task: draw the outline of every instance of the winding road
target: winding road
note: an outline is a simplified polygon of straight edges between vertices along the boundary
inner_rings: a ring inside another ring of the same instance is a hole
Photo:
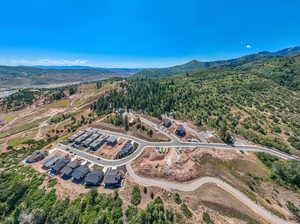
[[[114,160],[105,159],[84,151],[76,149],[70,146],[58,143],[57,148],[64,151],[75,154],[97,165],[108,167],[115,167],[125,165],[129,176],[133,178],[137,182],[146,185],[150,185],[170,189],[182,191],[194,191],[203,185],[208,183],[212,183],[225,190],[247,206],[253,211],[272,223],[279,224],[285,224],[289,222],[281,219],[250,199],[244,194],[223,181],[219,179],[211,177],[204,177],[188,184],[180,184],[167,181],[141,177],[136,174],[131,167],[130,162],[137,158],[143,151],[147,147],[193,147],[201,149],[202,148],[209,148],[224,149],[240,151],[240,150],[247,151],[262,151],[279,157],[283,159],[290,159],[300,161],[300,158],[274,149],[259,146],[249,145],[230,145],[217,143],[185,142],[181,141],[176,136],[166,133],[155,124],[143,118],[142,121],[159,131],[167,135],[171,140],[167,142],[150,142],[128,135],[105,130],[99,130],[104,134],[126,139],[131,140],[139,144],[137,148],[132,154],[122,159]]]
[[[211,183],[215,184],[235,197],[235,198],[243,203],[253,211],[272,223],[279,224],[285,224],[288,222],[285,220],[283,220],[270,212],[261,206],[257,204],[250,199],[244,194],[223,181],[219,179],[211,177],[204,177],[197,180],[191,183],[187,184],[179,184],[172,182],[161,180],[156,180],[154,179],[141,177],[135,174],[130,164],[127,164],[126,167],[129,175],[137,182],[144,185],[149,185],[154,186],[181,191],[194,191],[200,187],[205,184]]]
[[[114,136],[118,138],[122,138],[134,141],[134,142],[138,143],[138,147],[133,153],[126,157],[122,159],[114,160],[105,159],[92,154],[72,147],[67,145],[59,144],[58,147],[62,150],[74,153],[92,162],[102,166],[108,166],[112,167],[125,165],[137,158],[143,151],[147,147],[192,147],[201,149],[202,148],[206,148],[225,149],[239,151],[241,150],[246,151],[259,151],[268,153],[279,157],[283,159],[290,159],[300,161],[300,158],[277,150],[259,146],[247,145],[235,145],[235,146],[219,143],[208,143],[182,142],[176,138],[172,138],[169,142],[151,142],[143,140],[133,136],[127,136],[129,135],[114,132],[105,130],[99,130],[104,134]]]

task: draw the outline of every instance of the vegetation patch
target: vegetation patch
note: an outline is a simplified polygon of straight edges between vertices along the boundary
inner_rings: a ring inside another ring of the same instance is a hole
[[[26,139],[25,139],[21,137],[18,137],[14,138],[8,140],[8,145],[14,147],[18,146],[23,144]]]
[[[270,169],[271,173],[270,178],[279,184],[293,190],[299,191],[300,189],[300,166],[299,162],[295,161],[292,161],[288,160],[288,161],[280,159],[279,158],[269,154],[262,152],[258,152],[257,157]]]
[[[39,126],[39,124],[48,119],[48,117],[40,119],[39,119],[30,123],[25,123],[20,125],[5,132],[2,132],[0,135],[2,137],[8,136],[19,133],[20,132],[24,132],[22,131],[29,130],[35,128]]]
[[[136,206],[140,204],[141,200],[141,195],[140,190],[138,186],[134,186],[133,191],[132,189],[131,203]]]
[[[208,207],[214,210],[219,212],[221,214],[228,217],[237,218],[243,220],[247,222],[254,221],[256,222],[257,221],[247,215],[240,212],[234,209],[227,207],[223,205],[212,202],[206,201],[202,201],[203,204]]]
[[[194,71],[190,73],[166,78],[131,78],[120,84],[120,88],[111,90],[108,94],[100,97],[98,101],[92,104],[91,108],[99,115],[108,114],[120,107],[136,110],[143,109],[145,113],[161,119],[162,114],[171,112],[174,119],[188,120],[193,121],[196,125],[215,130],[226,143],[232,143],[232,134],[242,135],[246,139],[265,146],[275,148],[287,152],[297,149],[297,143],[290,144],[287,140],[290,136],[300,136],[299,103],[300,95],[297,88],[297,73],[291,71],[299,71],[300,55],[278,60],[271,59],[263,64],[250,63],[246,66],[211,68]],[[282,69],[291,80],[287,81],[281,74]]]
[[[204,212],[202,216],[202,220],[207,224],[214,224],[214,223],[211,219],[209,214],[206,212]]]

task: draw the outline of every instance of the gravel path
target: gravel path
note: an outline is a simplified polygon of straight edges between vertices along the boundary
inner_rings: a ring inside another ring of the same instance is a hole
[[[170,189],[181,191],[194,191],[203,185],[209,183],[215,184],[219,187],[233,195],[236,199],[240,201],[250,208],[253,211],[272,223],[277,224],[285,224],[290,223],[274,215],[270,212],[261,206],[257,204],[250,199],[244,194],[223,181],[219,179],[211,177],[204,177],[197,180],[191,183],[187,184],[180,184],[172,182],[167,181],[141,177],[136,174],[133,170],[130,164],[127,164],[126,167],[129,175],[137,182],[146,185],[150,185]]]

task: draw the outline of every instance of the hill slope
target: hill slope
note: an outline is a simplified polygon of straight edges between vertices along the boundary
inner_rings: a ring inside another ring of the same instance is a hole
[[[98,80],[105,78],[117,76],[126,76],[131,75],[127,72],[121,71],[115,71],[96,69],[92,68],[78,69],[73,68],[67,69],[44,69],[40,68],[19,66],[15,67],[7,66],[0,66],[0,88],[15,87],[19,87],[35,85],[45,85],[62,83],[67,82],[82,82]]]
[[[185,64],[166,68],[161,68],[145,69],[141,71],[136,74],[137,76],[152,77],[161,77],[173,75],[188,72],[199,69],[204,68],[214,67],[229,66],[237,66],[245,64],[251,62],[272,57],[277,57],[288,56],[294,54],[300,53],[300,47],[295,47],[291,48],[287,48],[276,52],[271,52],[265,51],[240,57],[235,59],[215,61],[209,62],[202,62],[195,60],[189,62]]]
[[[300,149],[300,125],[300,55],[277,58],[272,58],[259,63],[251,63],[233,68],[227,67],[215,67],[191,72],[187,75],[180,75],[166,78],[140,79],[130,79],[127,84],[123,84],[121,90],[113,91],[107,96],[103,97],[91,107],[99,113],[104,113],[118,107],[130,108],[135,110],[144,109],[146,113],[157,117],[166,112],[171,112],[175,118],[192,121],[197,125],[216,130],[221,136],[227,131],[239,135],[255,143],[276,148],[283,151],[299,153],[296,149]]]

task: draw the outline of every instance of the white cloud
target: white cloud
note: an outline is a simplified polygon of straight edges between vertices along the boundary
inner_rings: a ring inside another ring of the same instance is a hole
[[[252,45],[248,44],[244,46],[248,49],[252,49],[253,48]]]
[[[73,60],[59,59],[34,59],[30,60],[26,59],[3,59],[5,60],[0,60],[0,64],[5,65],[16,66],[20,65],[29,66],[37,65],[48,66],[54,66],[52,65],[61,66],[69,66],[78,65],[83,66],[87,65],[88,61],[89,60],[77,59]]]

